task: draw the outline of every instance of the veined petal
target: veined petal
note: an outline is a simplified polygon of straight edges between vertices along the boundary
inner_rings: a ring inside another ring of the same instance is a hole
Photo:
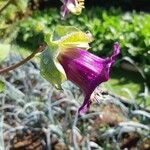
[[[85,97],[84,101],[82,105],[79,109],[79,113],[81,114],[86,112],[88,109],[90,105],[90,97],[93,92],[98,85],[103,82],[107,81],[109,78],[109,74],[110,68],[113,64],[115,60],[119,53],[119,47],[118,43],[115,43],[113,53],[111,57],[104,59],[94,55],[82,49],[76,48],[71,48],[66,51],[64,52],[66,53],[60,53],[58,56],[58,60],[63,67],[65,71],[67,78],[67,79],[71,81],[81,88],[83,92]]]

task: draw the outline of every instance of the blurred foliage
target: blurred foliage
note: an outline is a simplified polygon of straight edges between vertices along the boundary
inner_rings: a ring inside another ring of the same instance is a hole
[[[115,41],[119,41],[121,48],[121,57],[127,56],[134,60],[138,65],[140,67],[141,67],[145,74],[150,75],[150,58],[149,60],[150,54],[150,31],[149,33],[150,28],[149,23],[150,25],[150,15],[146,13],[142,12],[141,13],[133,11],[134,12],[128,12],[124,13],[119,9],[115,9],[105,10],[101,8],[94,8],[89,10],[85,10],[82,15],[78,16],[79,17],[73,16],[69,16],[68,20],[65,21],[60,19],[60,13],[55,9],[50,9],[42,11],[38,11],[34,12],[32,16],[28,18],[21,22],[19,26],[19,30],[16,43],[29,49],[37,47],[37,43],[43,42],[43,33],[48,31],[52,31],[57,24],[61,24],[68,25],[74,25],[84,30],[89,30],[93,34],[94,40],[91,46],[91,51],[99,56],[104,55],[102,56],[109,55],[106,53],[110,53],[110,49]]]
[[[16,38],[18,30],[18,25],[22,20],[26,18],[32,14],[33,10],[37,9],[39,6],[41,1],[46,1],[44,0],[0,0],[0,22],[1,20],[0,29],[0,37],[1,41],[8,43],[14,39]]]
[[[9,42],[15,37],[16,37],[17,26],[16,25],[18,20],[22,19],[25,15],[26,15],[28,6],[29,0],[23,0],[25,1],[19,0],[0,0],[0,22],[1,20],[0,29],[0,38],[4,37],[3,38],[3,42]],[[13,34],[10,35],[10,33],[12,33],[13,31]]]

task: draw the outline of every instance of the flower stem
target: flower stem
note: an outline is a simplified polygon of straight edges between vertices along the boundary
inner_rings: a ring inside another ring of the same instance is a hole
[[[15,69],[21,66],[30,60],[38,53],[43,51],[46,47],[46,45],[44,44],[42,45],[41,45],[30,55],[24,59],[17,63],[12,65],[13,66],[9,66],[5,68],[0,69],[0,74],[3,74]]]

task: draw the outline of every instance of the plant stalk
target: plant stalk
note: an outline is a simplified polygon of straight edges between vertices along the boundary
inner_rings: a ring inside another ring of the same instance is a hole
[[[44,44],[42,45],[41,45],[30,55],[24,59],[17,63],[12,65],[13,66],[9,66],[5,68],[0,69],[0,74],[8,73],[8,72],[17,68],[28,62],[30,60],[38,53],[43,51],[46,47],[46,45]]]

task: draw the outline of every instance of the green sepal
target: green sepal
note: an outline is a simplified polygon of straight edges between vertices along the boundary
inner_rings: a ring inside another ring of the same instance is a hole
[[[61,89],[61,84],[66,78],[64,74],[60,71],[56,65],[57,62],[55,62],[54,54],[49,47],[41,54],[41,58],[40,71],[41,75],[48,81],[54,85],[57,89]]]
[[[53,38],[53,34],[49,33],[46,33],[44,38],[46,43],[47,43],[48,47],[41,55],[41,59],[40,72],[43,77],[52,84],[58,89],[61,89],[61,85],[64,80],[66,80],[66,78],[65,73],[63,69],[59,64],[57,61],[57,58],[56,58],[59,52],[58,51],[58,41],[54,41],[52,40]]]
[[[64,26],[58,25],[55,29],[53,34],[56,40],[57,37],[58,40],[62,37],[73,32],[81,31],[79,29],[73,26]]]

